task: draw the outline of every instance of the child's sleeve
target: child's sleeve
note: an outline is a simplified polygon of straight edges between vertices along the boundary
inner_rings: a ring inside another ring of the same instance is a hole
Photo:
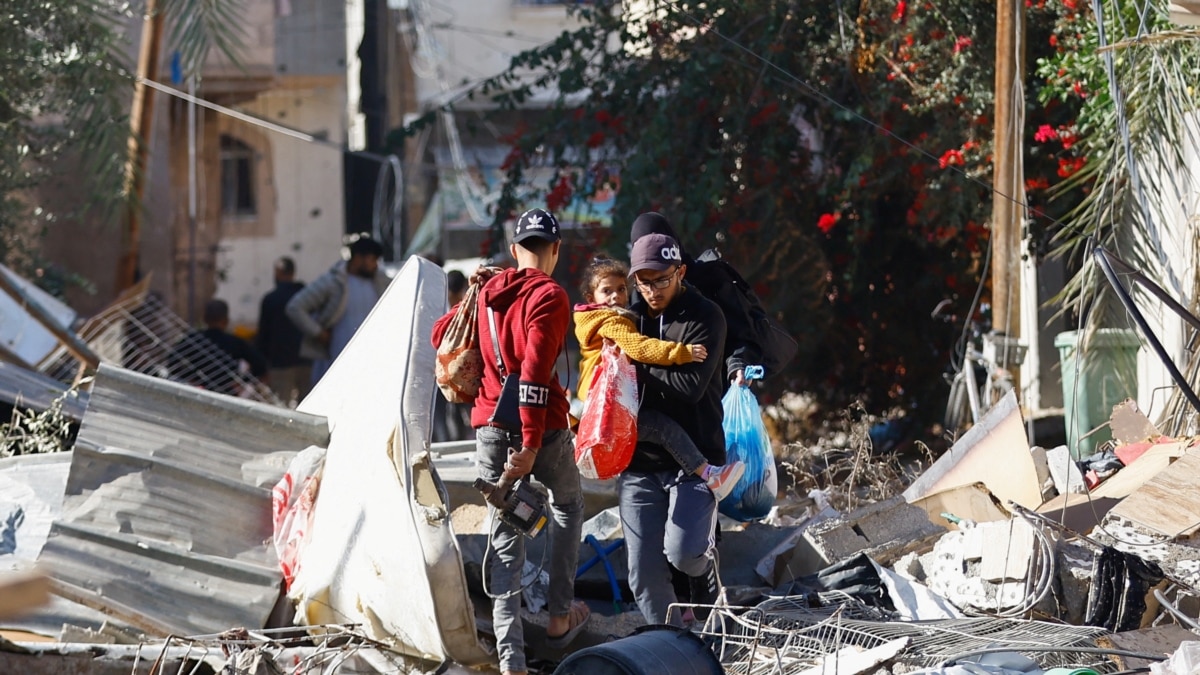
[[[623,316],[615,315],[605,320],[598,333],[603,337],[614,341],[631,360],[641,363],[663,366],[684,364],[692,362],[692,355],[688,345],[676,342],[666,341],[648,337],[639,333],[631,320]]]

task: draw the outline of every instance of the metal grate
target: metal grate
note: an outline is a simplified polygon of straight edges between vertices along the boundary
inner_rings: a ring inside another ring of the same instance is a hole
[[[931,667],[957,655],[989,647],[1009,647],[1035,660],[1045,669],[1056,667],[1090,667],[1104,673],[1114,669],[1113,663],[1098,655],[1045,652],[1038,647],[1094,647],[1096,638],[1107,633],[1104,629],[1011,619],[974,618],[916,622],[889,621],[882,612],[845,595],[841,599],[821,593],[821,607],[811,607],[806,597],[798,596],[768,599],[754,608],[715,608],[699,634],[709,641],[727,673],[739,675],[796,675],[819,665],[823,658],[846,648],[873,649],[899,639],[908,639],[896,660],[912,667]]]
[[[363,635],[359,627],[354,625],[336,626],[308,626],[308,633],[289,628],[256,630],[232,629],[221,634],[187,637],[171,636],[162,641],[137,645],[131,675],[145,674],[148,663],[150,675],[157,675],[210,672],[212,667],[221,667],[220,672],[232,675],[253,675],[261,672],[288,673],[292,675],[356,675],[383,673],[426,673],[435,665],[392,651],[389,647]]]
[[[241,372],[215,344],[197,334],[185,341],[192,329],[185,320],[167,306],[160,294],[149,290],[146,279],[120,295],[116,301],[86,321],[78,332],[79,337],[96,353],[102,363],[118,366],[140,373],[175,381],[186,381],[182,373],[203,373],[205,379],[215,380],[212,387],[199,382],[191,383],[215,390],[227,389],[241,398],[279,405],[284,405],[265,384],[247,372]],[[81,370],[79,361],[60,346],[39,364],[39,369],[54,379],[69,383],[73,382]]]

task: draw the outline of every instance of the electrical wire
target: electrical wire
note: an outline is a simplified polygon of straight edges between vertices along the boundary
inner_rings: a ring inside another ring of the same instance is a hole
[[[1158,600],[1162,607],[1168,611],[1171,615],[1191,629],[1191,630],[1200,632],[1200,623],[1194,618],[1190,617],[1183,613],[1180,609],[1167,599],[1165,595],[1161,589],[1155,589],[1153,592],[1154,597]]]

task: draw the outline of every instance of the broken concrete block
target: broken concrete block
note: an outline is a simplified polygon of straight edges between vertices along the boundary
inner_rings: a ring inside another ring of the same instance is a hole
[[[962,549],[961,558],[965,561],[978,561],[982,559],[984,546],[983,541],[983,530],[976,527],[972,527],[965,530],[962,540]]]
[[[1051,475],[1049,471],[1046,449],[1040,446],[1035,446],[1031,448],[1031,456],[1033,460],[1035,469],[1043,500],[1054,496],[1057,492]]]
[[[1060,446],[1046,451],[1047,466],[1058,494],[1079,493],[1085,493],[1087,490],[1083,475],[1078,466],[1074,461],[1067,446]]]
[[[1005,522],[983,523],[974,528],[981,531],[983,546],[981,559],[980,578],[993,582],[1025,579],[1036,541],[1033,530],[1027,521],[1018,518]]]
[[[803,575],[814,573],[829,565],[863,552],[881,565],[887,565],[905,553],[930,547],[935,539],[946,532],[946,528],[931,523],[923,510],[904,501],[903,497],[899,496],[869,505],[848,514],[812,525],[805,530],[783,570],[777,570],[776,576],[782,583]]]
[[[792,559],[796,554],[797,545],[802,539],[805,529],[811,525],[837,516],[839,512],[827,505],[816,514],[802,520],[796,525],[792,526],[791,531],[771,550],[755,565],[755,570],[761,580],[775,587],[797,576],[789,572],[789,567],[798,567],[800,563],[793,563]],[[810,564],[819,564],[819,560],[813,557]],[[809,551],[808,547],[804,545],[803,550]],[[810,563],[805,563],[805,568]]]

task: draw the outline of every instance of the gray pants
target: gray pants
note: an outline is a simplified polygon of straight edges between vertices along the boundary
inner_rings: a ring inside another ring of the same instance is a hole
[[[531,474],[549,490],[551,514],[547,528],[550,548],[545,558],[549,581],[547,608],[551,615],[568,615],[573,598],[584,506],[579,473],[574,461],[573,435],[567,429],[546,432]],[[494,516],[494,530],[488,562],[488,592],[495,597],[520,589],[522,570],[526,559],[524,536]],[[501,670],[526,671],[520,592],[509,597],[493,600],[493,623]],[[481,427],[476,430],[477,460],[480,476],[494,483],[500,476],[510,447],[520,449],[522,440],[520,432],[511,432],[493,427]]]
[[[648,623],[682,625],[682,617],[678,611],[668,616],[668,607],[677,601],[671,579],[671,565],[691,577],[704,576],[713,564],[714,535],[717,515],[716,501],[704,481],[697,476],[680,471],[641,473],[626,471],[618,477],[619,508],[628,558],[629,582],[640,610]]]

